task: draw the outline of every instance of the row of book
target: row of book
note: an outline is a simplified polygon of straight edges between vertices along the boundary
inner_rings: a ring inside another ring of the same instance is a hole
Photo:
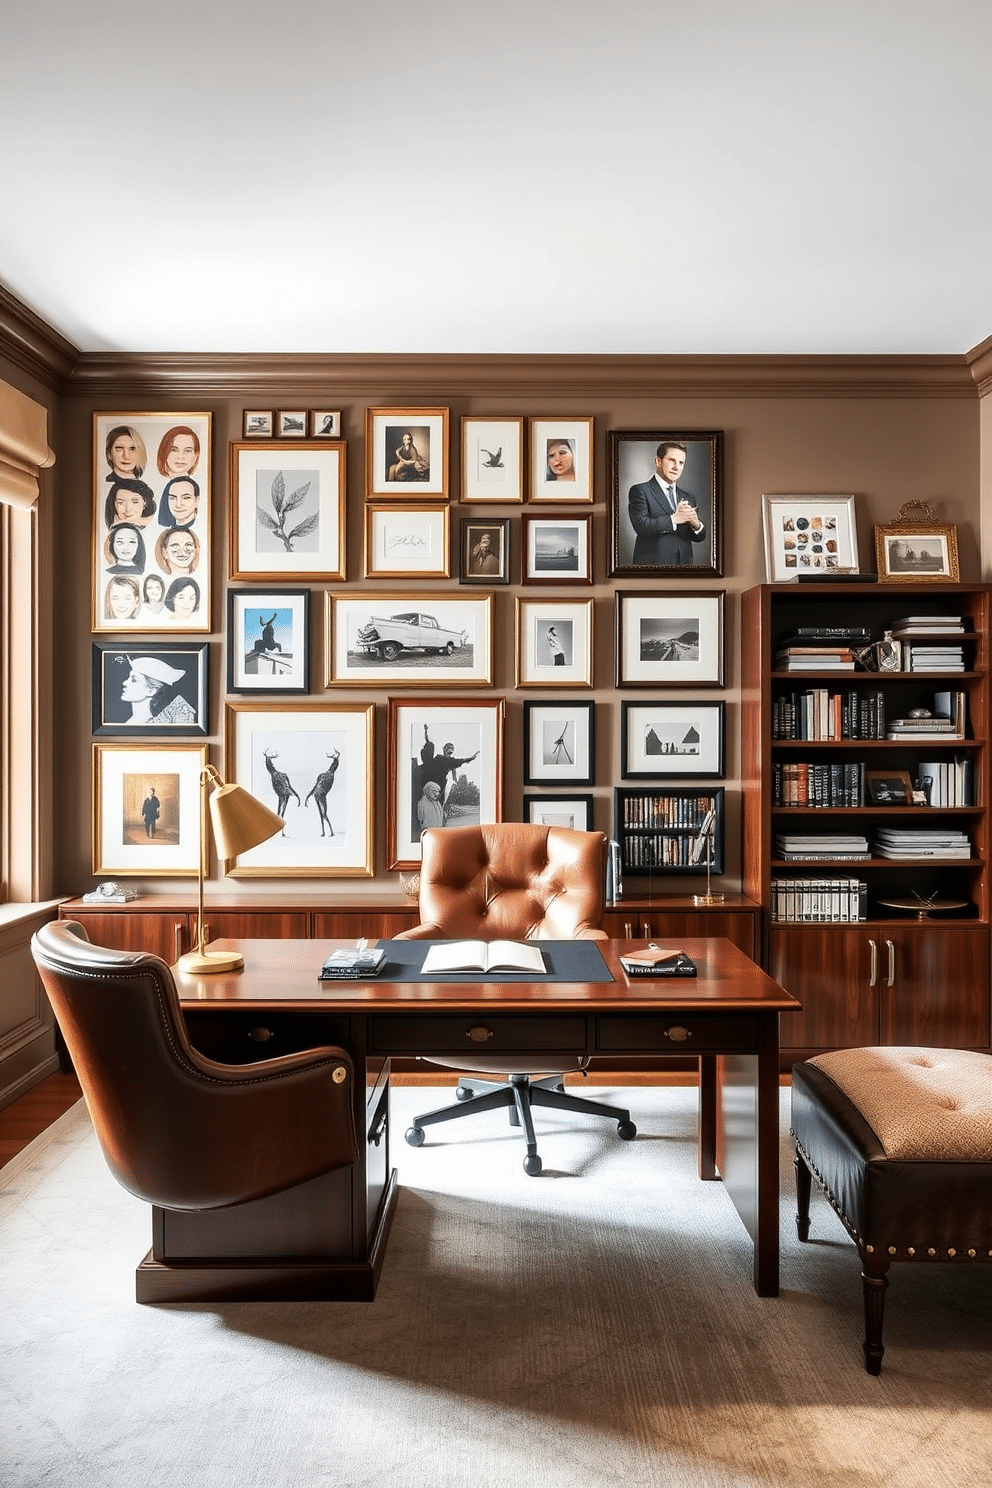
[[[622,827],[650,829],[659,828],[694,829],[698,831],[714,803],[711,796],[668,795],[625,796],[622,801]]]
[[[811,806],[846,808],[865,806],[865,766],[863,762],[776,762],[772,765],[772,805],[777,806]]]
[[[867,837],[856,834],[777,834],[773,840],[776,859],[785,862],[879,858],[912,861],[922,857],[946,859],[970,859],[972,850],[968,833],[952,829],[919,830],[914,828],[879,827],[874,844],[870,847]]]
[[[700,854],[700,843],[690,834],[670,835],[660,833],[646,834],[625,835],[622,839],[624,861],[629,868],[656,868],[689,867],[702,864],[705,870],[706,855],[704,851]]]
[[[859,922],[867,919],[867,883],[861,879],[846,877],[809,877],[805,878],[773,878],[771,882],[771,918],[773,922],[811,921],[816,922]]]
[[[818,688],[799,693],[792,692],[773,698],[771,726],[773,740],[795,739],[813,741],[829,741],[845,739],[883,739],[886,731],[885,696],[881,690],[859,691],[851,690],[841,693],[830,693],[828,689]]]
[[[920,762],[918,768],[918,776],[921,786],[927,794],[928,804],[932,807],[969,807],[975,805],[975,789],[974,785],[975,769],[974,760],[970,758],[956,758],[951,760]]]

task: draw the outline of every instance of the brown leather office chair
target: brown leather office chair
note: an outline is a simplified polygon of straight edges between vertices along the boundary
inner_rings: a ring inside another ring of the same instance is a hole
[[[103,1153],[114,1176],[131,1194],[167,1210],[213,1210],[278,1193],[356,1160],[358,1151],[353,1111],[354,1074],[350,1056],[338,1047],[322,1047],[257,1063],[233,1066],[209,1060],[190,1046],[170,968],[155,955],[108,950],[92,945],[79,922],[47,923],[32,937],[31,950],[76,1070]]]
[[[604,895],[606,840],[604,834],[518,823],[431,829],[423,832],[419,900],[422,923],[397,939],[550,939],[607,939],[601,925]],[[523,1127],[528,1148],[523,1167],[530,1176],[542,1172],[531,1111],[532,1105],[617,1119],[620,1138],[630,1141],[637,1133],[628,1111],[566,1093],[561,1076],[588,1067],[588,1056],[551,1054],[536,1056],[421,1056],[439,1065],[475,1073],[506,1076],[501,1082],[464,1076],[459,1079],[456,1104],[417,1117],[404,1135],[412,1147],[424,1143],[424,1127],[487,1110],[508,1107],[511,1125]]]

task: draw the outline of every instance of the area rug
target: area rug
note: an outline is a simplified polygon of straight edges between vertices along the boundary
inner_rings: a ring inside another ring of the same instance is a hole
[[[856,1254],[824,1200],[814,1195],[811,1245],[796,1241],[786,1090],[782,1110],[782,1293],[760,1300],[751,1287],[751,1244],[720,1183],[701,1184],[695,1174],[695,1091],[667,1086],[595,1094],[630,1106],[639,1138],[622,1144],[610,1122],[540,1113],[541,1178],[522,1173],[522,1142],[501,1113],[479,1115],[411,1150],[401,1138],[412,1114],[443,1104],[443,1092],[406,1087],[393,1094],[392,1155],[403,1185],[377,1300],[371,1304],[227,1304],[139,1308],[134,1301],[134,1267],[150,1245],[150,1211],[114,1184],[80,1104],[0,1172],[0,1253],[2,1259],[0,1479],[7,1488],[417,1488],[759,1488],[949,1488],[991,1484],[992,1267],[894,1267],[888,1299],[883,1374],[873,1379],[862,1370],[860,1277]]]

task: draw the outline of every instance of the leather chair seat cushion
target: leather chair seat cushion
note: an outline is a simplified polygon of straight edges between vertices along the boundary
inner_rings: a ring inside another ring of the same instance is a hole
[[[967,1050],[903,1047],[847,1049],[815,1057],[809,1062],[828,1076],[872,1127],[887,1158],[911,1161],[992,1161],[992,1056]]]

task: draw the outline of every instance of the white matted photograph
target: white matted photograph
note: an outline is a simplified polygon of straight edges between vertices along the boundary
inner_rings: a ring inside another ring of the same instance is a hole
[[[516,601],[517,658],[516,681],[519,687],[592,686],[593,630],[593,601],[528,600],[518,597]]]
[[[97,744],[93,746],[93,803],[92,870],[94,874],[166,876],[197,876],[205,837],[201,820],[200,774],[206,764],[206,746]]]
[[[449,508],[446,504],[427,506],[368,502],[365,507],[365,576],[389,578],[411,576],[446,578],[449,574]]]
[[[725,706],[724,702],[637,702],[625,700],[621,704],[621,773],[623,779],[682,777],[720,777],[723,773]]]
[[[228,668],[227,691],[235,693],[305,693],[309,691],[309,590],[267,590],[254,587],[248,589],[228,588]]]
[[[146,641],[124,649],[119,641],[93,642],[92,663],[92,734],[99,736],[147,734],[165,737],[182,737],[208,734],[208,643],[162,643]]]
[[[592,562],[592,514],[539,517],[525,514],[522,518],[522,583],[549,586],[567,584],[589,584],[593,583]]]
[[[382,685],[436,686],[491,685],[493,672],[493,595],[487,593],[453,600],[449,595],[374,592],[325,594],[325,686]]]
[[[723,631],[724,591],[679,591],[662,595],[637,592],[617,592],[615,599],[616,645],[616,686],[723,686]]]
[[[595,705],[592,700],[558,700],[553,702],[524,701],[524,783],[529,786],[552,783],[586,785],[594,785]]]
[[[523,424],[523,417],[483,417],[464,416],[461,421],[461,503],[521,503],[523,499]]]
[[[230,461],[229,579],[237,581],[246,579],[270,582],[288,579],[315,581],[343,580],[345,576],[345,519],[346,445],[342,442],[287,441],[232,443]]]
[[[532,418],[528,419],[530,458],[529,498],[532,503],[580,504],[593,502],[593,419],[589,417],[576,418]]]
[[[260,878],[365,877],[373,875],[374,703],[308,703],[284,705],[240,701],[226,705],[225,756],[227,781],[241,786],[284,819],[284,831],[238,857],[226,870],[229,877]]]
[[[541,826],[566,828],[572,830],[588,831],[592,829],[593,794],[559,796],[539,795],[524,795],[524,821]]]
[[[390,869],[416,868],[421,858],[420,835],[427,827],[450,827],[502,821],[503,781],[502,745],[505,704],[504,698],[465,703],[449,699],[407,700],[389,699],[387,786],[387,847]]]
[[[787,581],[805,573],[827,574],[831,571],[858,571],[858,545],[854,495],[766,495],[762,496],[766,577],[769,583]]]
[[[366,408],[366,497],[396,497],[409,500],[427,498],[448,499],[448,434],[449,412],[447,408],[370,408]]]

